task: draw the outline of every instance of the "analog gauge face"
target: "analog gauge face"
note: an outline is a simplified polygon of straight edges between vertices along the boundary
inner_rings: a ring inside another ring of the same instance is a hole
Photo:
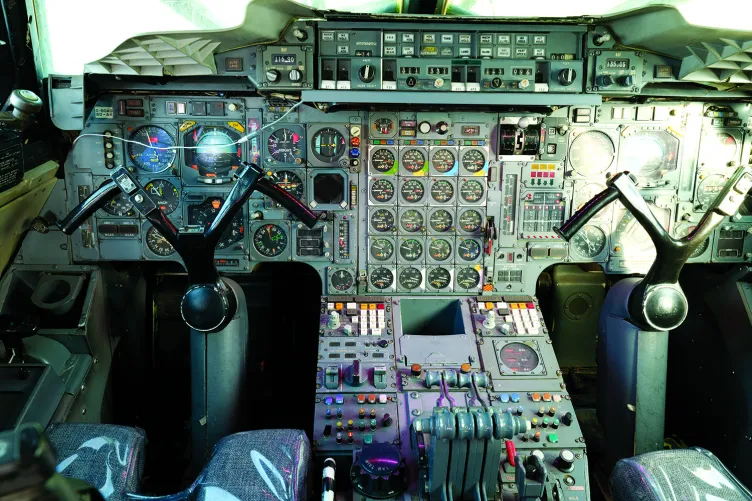
[[[402,212],[400,218],[400,225],[403,230],[410,233],[415,233],[421,231],[425,223],[423,214],[417,210],[412,209]]]
[[[311,146],[315,157],[324,162],[334,162],[341,157],[345,150],[346,144],[345,139],[339,131],[331,127],[327,127],[316,132],[311,140]]]
[[[379,202],[385,203],[390,201],[394,197],[395,189],[391,181],[384,179],[377,179],[372,183],[370,192],[373,199]]]
[[[159,179],[148,182],[144,187],[145,192],[150,196],[159,209],[167,215],[171,214],[176,210],[179,203],[179,191],[173,184],[168,181]]]
[[[459,225],[462,230],[467,233],[475,233],[480,232],[482,225],[482,218],[481,213],[475,210],[467,210],[460,214],[459,219]]]
[[[399,249],[399,252],[402,259],[409,262],[413,262],[418,261],[422,257],[423,251],[423,247],[422,243],[418,240],[414,239],[406,239],[401,242]]]
[[[451,256],[452,250],[452,246],[448,240],[442,239],[433,239],[430,243],[428,248],[428,252],[432,259],[437,262],[446,261]]]
[[[444,268],[438,267],[429,270],[427,274],[427,281],[434,289],[439,290],[447,288],[451,282],[451,275],[449,271]]]
[[[654,246],[647,233],[630,212],[626,211],[613,233],[613,237],[616,246],[621,248],[625,254],[643,253],[647,252],[654,251]],[[666,229],[670,218],[670,211],[658,208],[654,205],[648,202],[649,207],[661,225]]]
[[[150,173],[156,173],[164,171],[168,169],[172,166],[177,154],[176,149],[165,149],[175,147],[175,142],[171,135],[163,128],[155,126],[146,126],[136,129],[130,136],[130,141],[135,141],[142,144],[128,143],[128,154],[133,163],[139,168]]]
[[[583,186],[579,186],[576,188],[573,202],[575,206],[575,210],[578,211],[582,209],[582,207],[598,194],[606,189],[605,185],[597,183],[588,183]],[[606,216],[611,205],[609,204],[595,215],[594,218],[601,218]]]
[[[402,200],[411,203],[416,203],[422,200],[425,193],[425,189],[423,183],[416,179],[408,179],[402,184],[400,192]]]
[[[442,233],[448,231],[452,228],[453,224],[453,218],[452,214],[448,210],[440,209],[435,211],[430,215],[429,220],[429,224],[432,230]]]
[[[351,272],[347,270],[341,269],[334,273],[331,277],[331,284],[334,289],[338,291],[343,292],[348,290],[352,288],[354,284],[354,278]]]
[[[303,182],[299,176],[293,172],[285,170],[271,172],[270,178],[276,185],[298,200],[302,199],[304,192],[304,187]]]
[[[282,128],[273,132],[268,138],[267,147],[269,153],[277,162],[292,164],[302,164],[301,143],[301,135],[296,131],[286,128]]]
[[[439,203],[447,203],[453,198],[454,194],[454,186],[450,182],[446,180],[441,179],[437,180],[432,184],[430,192],[433,200]]]
[[[387,239],[383,238],[376,238],[371,241],[370,252],[371,256],[375,259],[379,261],[387,261],[391,258],[394,253],[394,247],[391,241]]]
[[[727,180],[723,175],[716,174],[705,177],[698,186],[696,198],[698,204],[702,206],[702,208],[709,208],[713,203],[724,186]]]
[[[480,181],[473,179],[462,181],[459,189],[460,197],[466,202],[471,203],[475,203],[479,201],[483,198],[485,191],[483,184]]]
[[[570,247],[578,255],[584,258],[593,259],[602,253],[606,246],[607,241],[605,232],[599,227],[591,225],[587,225],[578,231],[570,241]]]
[[[590,131],[577,136],[574,140],[570,148],[570,163],[578,175],[585,177],[597,176],[603,173],[610,167],[613,162],[615,154],[615,149],[612,141],[608,135],[599,131]]]
[[[195,129],[193,134],[196,139],[194,160],[201,175],[211,174],[215,175],[227,175],[233,167],[238,167],[241,155],[241,148],[234,143],[240,138],[235,132],[221,127],[200,127]]]
[[[402,164],[404,168],[408,171],[413,173],[421,171],[425,165],[425,158],[424,154],[419,150],[415,149],[411,149],[402,154]]]
[[[216,217],[223,203],[223,199],[216,197],[209,197],[201,204],[193,205],[188,207],[188,225],[197,225],[208,228]],[[241,240],[244,234],[244,228],[242,211],[238,211],[228,227],[223,233],[217,245],[217,249],[224,249]]]
[[[478,259],[481,253],[481,246],[479,242],[475,240],[471,239],[465,239],[460,241],[457,247],[457,254],[461,259],[465,261],[470,262],[474,261]]]
[[[690,233],[695,230],[696,226],[695,224],[681,224],[675,231],[675,236],[677,239],[682,238],[686,236]],[[696,258],[700,256],[705,253],[708,248],[710,243],[710,239],[706,238],[701,245],[697,248],[691,253],[690,258]]]
[[[676,138],[663,131],[641,131],[622,140],[620,146],[619,169],[628,171],[636,175],[639,180],[657,180],[667,171],[675,170],[677,165],[678,148],[679,142]]]
[[[376,268],[372,270],[370,277],[370,282],[373,287],[379,290],[383,290],[388,288],[392,286],[394,279],[393,274],[390,269],[384,268]]]
[[[539,356],[533,348],[523,343],[508,343],[499,351],[499,358],[502,364],[514,372],[527,373],[536,369],[539,364]]]
[[[275,257],[280,255],[287,248],[288,238],[286,232],[279,226],[275,224],[264,224],[257,229],[253,236],[253,243],[254,247],[259,254],[268,257]]]
[[[456,281],[459,286],[464,289],[470,289],[474,288],[478,286],[480,282],[480,273],[476,269],[472,268],[463,268],[456,271]]]
[[[387,149],[379,149],[374,152],[371,158],[371,167],[378,172],[384,173],[389,171],[394,168],[395,161],[395,157],[392,151]]]
[[[416,268],[411,267],[407,267],[400,270],[398,276],[398,283],[401,288],[409,290],[413,290],[417,288],[421,285],[422,281],[422,275],[420,271]]]
[[[373,211],[370,218],[371,228],[379,232],[389,232],[394,228],[395,220],[393,213],[385,209],[378,209]]]
[[[390,135],[394,128],[394,123],[391,119],[387,118],[380,118],[374,121],[374,130],[377,134],[382,135]]]
[[[481,171],[485,165],[485,157],[482,151],[478,150],[467,150],[462,154],[462,158],[461,160],[463,168],[467,171],[473,173]]]
[[[451,171],[455,166],[456,158],[454,154],[451,150],[446,149],[442,149],[435,152],[432,157],[431,162],[433,167],[437,172],[442,173],[447,173]]]
[[[703,150],[703,155],[705,162],[710,162],[714,164],[727,164],[732,161],[736,161],[737,157],[738,147],[736,139],[730,134],[722,132],[717,132],[708,137],[704,138]]]
[[[151,227],[147,232],[146,239],[147,246],[154,254],[165,257],[174,254],[175,250],[171,244],[167,240],[155,227]]]
[[[130,217],[135,216],[136,212],[133,208],[133,205],[127,195],[120,193],[111,200],[105,204],[102,208],[106,213],[116,216],[123,216]]]

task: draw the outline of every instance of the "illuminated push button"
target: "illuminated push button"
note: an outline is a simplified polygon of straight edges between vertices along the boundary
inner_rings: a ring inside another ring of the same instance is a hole
[[[333,404],[333,402],[334,402],[332,397],[326,397],[324,401],[325,405],[327,405],[328,406]]]
[[[515,393],[512,393],[510,396],[511,401],[514,403],[518,403],[520,400],[519,394]]]
[[[337,411],[337,418],[341,418],[343,413],[341,408],[338,408]]]
[[[354,426],[354,424],[353,420],[348,420],[347,425],[348,430],[353,430]]]
[[[369,394],[367,399],[369,404],[375,404],[377,400],[377,398],[375,394]]]
[[[537,415],[541,417],[545,415],[546,411],[545,407],[540,407],[537,412]]]
[[[531,422],[531,426],[532,428],[536,428],[538,424],[538,418],[532,418]]]
[[[533,440],[536,442],[540,442],[541,438],[541,434],[538,430],[538,432],[535,432],[534,436],[533,434]]]
[[[411,367],[411,375],[415,377],[417,377],[421,375],[422,369],[421,365],[419,364],[412,364]]]
[[[354,435],[352,432],[348,432],[347,437],[348,444],[353,444],[354,442]]]
[[[500,401],[503,403],[507,403],[510,401],[510,397],[509,394],[503,393],[500,396]]]
[[[553,406],[549,408],[548,411],[549,416],[555,416],[557,408]]]
[[[540,393],[533,393],[531,396],[531,397],[534,402],[538,402],[541,400],[541,396]]]
[[[524,411],[524,406],[521,406],[521,405],[517,407],[516,410],[517,415],[522,415]]]
[[[557,403],[561,402],[562,398],[561,395],[555,394],[554,394],[552,398],[554,403],[555,402]]]
[[[371,310],[375,310],[377,309],[377,305],[375,303],[371,303],[368,305],[368,309]]]
[[[558,429],[560,423],[559,419],[554,419],[551,425],[553,429]]]
[[[370,429],[371,431],[375,431],[377,426],[377,420],[375,419],[371,419],[370,422]]]
[[[365,409],[361,408],[359,410],[359,418],[361,418],[361,419],[365,417]]]
[[[336,436],[336,443],[341,444],[343,440],[342,435],[342,433],[337,433]]]
[[[366,396],[362,394],[358,394],[360,395],[357,395],[357,403],[362,405],[363,403],[364,405]]]
[[[552,397],[550,393],[543,393],[542,397],[545,402],[550,402],[552,399]]]
[[[461,372],[464,374],[466,374],[470,372],[471,370],[471,365],[468,363],[463,363],[460,368]]]
[[[343,306],[343,303],[335,303],[335,309],[338,310],[342,310]]]
[[[550,422],[549,418],[548,417],[544,417],[542,421],[542,425],[540,425],[544,428],[546,428],[549,426]]]
[[[343,395],[339,394],[335,396],[335,401],[337,405],[341,405],[344,403],[344,399]]]
[[[325,419],[331,419],[332,417],[332,413],[331,409],[327,409],[325,415]]]
[[[557,434],[555,433],[550,433],[547,438],[550,443],[558,443],[559,440]]]
[[[337,421],[336,423],[336,427],[337,431],[342,431],[343,429],[343,425],[342,421]]]
[[[363,437],[363,443],[367,445],[369,445],[373,443],[373,436],[370,434],[365,434]]]
[[[365,422],[363,421],[359,421],[359,424],[358,428],[360,432],[365,431]]]
[[[369,413],[370,418],[375,419],[377,414],[375,409],[371,409]]]
[[[388,399],[387,400],[387,396],[384,394],[380,394],[379,397],[379,403],[382,404],[386,404]]]

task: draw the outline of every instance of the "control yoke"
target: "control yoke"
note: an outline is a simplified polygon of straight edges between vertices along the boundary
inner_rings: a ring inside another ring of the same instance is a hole
[[[656,259],[646,275],[631,292],[628,303],[628,311],[632,322],[640,328],[661,331],[669,331],[679,326],[685,320],[688,310],[687,300],[678,283],[680,272],[692,253],[701,246],[723,220],[737,212],[752,184],[752,167],[740,165],[719,193],[713,204],[690,234],[680,239],[673,239],[657,220],[638,191],[633,178],[628,172],[619,173],[609,180],[607,189],[596,195],[559,228],[552,228],[567,242],[595,215],[608,204],[618,199],[634,216],[650,237],[656,249]]]
[[[164,237],[182,258],[189,278],[189,284],[181,303],[181,314],[187,325],[195,330],[203,332],[218,332],[228,325],[234,316],[237,309],[236,299],[231,290],[221,279],[214,263],[215,248],[221,236],[253,192],[257,190],[280,204],[311,229],[317,222],[317,216],[295,198],[262,176],[264,171],[255,164],[243,162],[236,173],[236,183],[213,221],[207,228],[189,227],[178,230],[140,185],[133,175],[121,166],[111,173],[111,180],[104,184],[68,214],[66,218],[55,223],[63,233],[70,235],[98,210],[122,192],[127,195],[133,205]]]

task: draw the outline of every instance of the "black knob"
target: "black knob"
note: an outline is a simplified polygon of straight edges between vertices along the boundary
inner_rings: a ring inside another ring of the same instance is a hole
[[[494,77],[491,81],[491,85],[493,88],[497,88],[501,87],[502,83],[502,82],[501,78],[497,77]]]
[[[180,305],[182,318],[189,327],[199,332],[217,332],[228,324],[235,312],[235,305],[234,294],[225,289],[224,284],[194,284],[185,292]]]
[[[560,71],[558,75],[558,82],[563,86],[567,86],[571,85],[574,81],[576,77],[576,71],[571,68],[565,68]]]
[[[393,422],[391,417],[390,414],[386,413],[382,418],[382,427],[389,427],[392,423]]]
[[[276,83],[280,81],[281,76],[279,71],[275,69],[269,69],[271,70],[267,70],[265,75],[266,79],[269,83]]]
[[[361,81],[365,83],[369,83],[374,80],[375,75],[375,71],[374,66],[370,64],[366,64],[359,69],[359,77]]]
[[[608,87],[614,84],[614,82],[613,78],[609,75],[601,75],[596,78],[596,83],[598,87]]]
[[[569,472],[573,471],[574,467],[575,455],[571,450],[565,449],[560,452],[556,462],[556,465],[559,470],[563,472]]]
[[[405,464],[398,449],[389,443],[376,443],[365,446],[351,468],[350,475],[353,488],[360,494],[368,498],[379,499],[384,499],[397,497],[405,491],[406,485]]]
[[[561,419],[562,423],[567,426],[571,426],[571,425],[573,421],[573,415],[571,412],[567,412]]]
[[[619,85],[623,86],[624,87],[632,87],[634,82],[634,79],[632,75],[625,75],[619,78]]]

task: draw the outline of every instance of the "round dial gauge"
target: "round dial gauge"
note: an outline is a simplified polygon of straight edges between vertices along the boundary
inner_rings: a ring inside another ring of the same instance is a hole
[[[737,160],[738,145],[736,139],[730,134],[722,132],[717,132],[708,137],[704,138],[703,147],[703,157],[706,162],[729,164],[727,163]]]
[[[431,285],[434,289],[439,290],[447,288],[451,282],[451,275],[449,271],[444,268],[437,267],[429,270],[427,274],[427,283]]]
[[[418,240],[414,239],[406,239],[401,242],[399,249],[399,252],[402,259],[406,261],[412,262],[417,261],[422,257],[423,251],[423,247],[422,243]]]
[[[372,213],[370,219],[371,227],[378,232],[390,232],[394,227],[395,221],[393,213],[385,209],[378,209]]]
[[[425,189],[423,183],[416,179],[407,179],[402,185],[400,191],[402,200],[411,203],[416,203],[423,199],[425,193]]]
[[[421,285],[422,281],[422,275],[420,271],[416,268],[410,267],[400,269],[398,276],[398,283],[401,288],[409,290],[413,290],[417,288]]]
[[[304,187],[303,182],[298,175],[291,171],[283,170],[273,171],[270,176],[271,181],[273,182],[287,193],[299,200],[302,199],[304,192]]]
[[[483,198],[485,190],[484,185],[479,181],[474,179],[470,179],[462,182],[459,188],[459,192],[462,199],[466,202],[471,203],[475,203],[479,201]]]
[[[411,149],[402,154],[402,164],[406,170],[413,173],[421,171],[425,165],[425,158],[424,154],[419,150],[415,149]]]
[[[571,164],[579,176],[589,177],[599,175],[603,173],[610,167],[613,162],[615,154],[615,149],[612,141],[608,135],[599,131],[589,131],[577,136],[572,143],[569,153]]]
[[[275,257],[280,255],[287,247],[288,239],[286,232],[279,226],[275,224],[264,224],[257,229],[253,236],[253,243],[254,247],[259,254],[268,257]]]
[[[354,278],[351,272],[347,270],[341,269],[334,273],[331,277],[331,284],[334,289],[338,291],[343,292],[348,290],[352,288],[354,284]]]
[[[456,271],[456,281],[459,286],[464,289],[470,289],[474,288],[478,286],[480,282],[480,273],[476,269],[472,268],[463,268]]]
[[[682,238],[686,236],[690,233],[695,230],[696,226],[695,224],[682,224],[677,227],[675,231],[675,236],[677,239]],[[710,239],[706,238],[700,246],[691,253],[690,258],[696,258],[700,256],[705,253],[708,248],[710,243]]]
[[[146,126],[136,129],[130,136],[130,141],[135,141],[142,144],[128,143],[128,154],[133,163],[139,168],[150,173],[158,173],[167,170],[172,166],[177,154],[176,149],[165,149],[175,147],[175,141],[171,135],[163,128],[155,126]]]
[[[459,225],[462,230],[467,233],[473,233],[480,232],[482,225],[482,217],[481,213],[475,210],[466,210],[460,214],[458,221],[459,221]]]
[[[587,225],[576,233],[570,241],[570,247],[578,255],[584,258],[593,259],[602,253],[606,246],[607,241],[605,232],[597,226],[591,225]]]
[[[145,192],[150,196],[160,210],[162,210],[167,216],[176,210],[179,203],[179,191],[173,184],[168,181],[159,179],[148,182],[144,187]]]
[[[196,149],[193,159],[201,175],[228,175],[233,166],[239,166],[242,148],[234,143],[241,138],[236,132],[220,127],[199,127],[193,131],[192,135],[195,140]]]
[[[394,197],[395,189],[393,184],[391,181],[382,178],[374,181],[371,186],[370,192],[373,199],[379,202],[387,203]]]
[[[442,149],[435,152],[432,157],[431,162],[433,167],[437,172],[442,173],[446,173],[452,170],[455,166],[456,158],[454,154],[451,150],[446,149]]]
[[[385,268],[376,268],[372,270],[370,277],[370,282],[373,287],[379,290],[387,289],[392,286],[394,280],[393,273],[389,269]]]
[[[461,160],[463,168],[467,171],[473,173],[481,171],[485,165],[485,157],[482,151],[473,149],[474,150],[467,150],[462,154],[462,158]]]
[[[448,240],[442,239],[433,239],[430,243],[428,248],[428,252],[434,261],[439,261],[437,262],[445,261],[451,256],[452,250],[452,246]]]
[[[128,196],[121,192],[103,206],[102,209],[107,213],[116,216],[123,216],[130,217],[135,216],[136,213]]]
[[[453,198],[454,194],[454,187],[449,181],[442,179],[437,180],[432,184],[430,192],[433,200],[439,203],[447,203]]]
[[[598,183],[589,183],[582,186],[577,186],[573,201],[576,211],[579,211],[588,202],[594,197],[606,189],[605,185]],[[612,205],[609,204],[595,215],[594,218],[601,218],[606,216],[610,206]]]
[[[374,130],[377,134],[382,135],[390,135],[394,128],[394,123],[391,119],[387,118],[380,118],[374,121]]]
[[[286,128],[282,128],[273,132],[268,138],[267,147],[269,154],[277,161],[282,163],[297,164],[302,163],[301,142],[301,135],[296,131]]]
[[[527,373],[536,369],[539,364],[539,356],[533,348],[523,343],[508,343],[499,351],[499,358],[502,364],[514,372]]]
[[[625,253],[642,253],[649,252],[654,249],[653,244],[645,230],[630,212],[626,211],[617,226],[612,235],[616,245],[622,249]],[[667,229],[670,216],[670,212],[664,209],[660,209],[653,204],[649,203],[647,204],[661,225]]]
[[[400,217],[400,225],[403,230],[410,233],[420,232],[424,225],[424,216],[417,210],[411,209],[402,213]]]
[[[642,131],[625,138],[620,145],[619,169],[628,171],[636,175],[640,179],[652,180],[659,179],[665,171],[675,170],[677,164],[678,148],[678,140],[664,131]]]
[[[346,145],[345,139],[339,131],[331,127],[327,127],[319,130],[314,134],[311,140],[311,146],[315,157],[324,162],[334,162],[344,153]]]
[[[698,204],[704,207],[708,207],[713,204],[718,195],[725,185],[727,178],[720,174],[716,174],[705,177],[700,183],[697,189],[696,199]]]
[[[453,218],[452,214],[448,210],[440,209],[435,211],[430,215],[429,220],[429,224],[432,230],[436,231],[441,233],[449,231],[452,227],[453,223]]]
[[[390,171],[394,167],[395,163],[395,157],[392,151],[387,149],[379,149],[374,152],[371,158],[371,167],[378,172],[384,173]]]
[[[175,250],[171,244],[167,240],[155,227],[151,227],[147,232],[146,239],[147,246],[154,254],[165,257],[174,254]]]
[[[389,260],[392,256],[394,252],[394,247],[391,241],[384,238],[376,238],[371,241],[370,252],[371,256],[375,259],[379,261],[385,261]]]
[[[193,205],[188,207],[188,225],[199,225],[205,228],[209,227],[216,217],[223,203],[223,199],[216,197],[209,197],[201,204]],[[244,234],[243,214],[240,210],[233,218],[230,224],[223,233],[217,245],[217,249],[224,249],[241,240]]]
[[[460,258],[465,261],[471,262],[477,260],[481,253],[481,246],[479,242],[475,240],[471,239],[465,239],[460,241],[457,247],[457,253]]]

